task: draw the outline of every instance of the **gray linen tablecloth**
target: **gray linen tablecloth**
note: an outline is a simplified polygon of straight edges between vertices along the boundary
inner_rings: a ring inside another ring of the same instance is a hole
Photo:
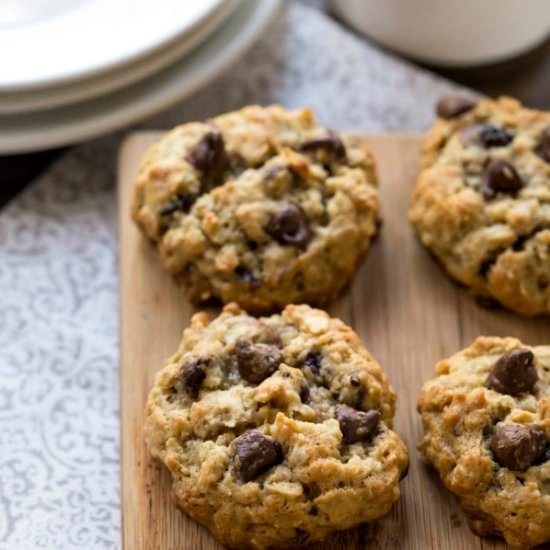
[[[120,547],[119,473],[118,319],[115,160],[122,132],[74,148],[0,214],[0,548],[7,550],[115,549]],[[434,99],[456,87],[392,57],[350,33],[311,6],[288,3],[258,43],[224,76],[179,106],[139,126],[155,128],[172,126],[179,122],[206,117],[250,103],[281,103],[291,107],[312,106],[324,124],[338,129],[385,130],[422,130],[431,122]]]

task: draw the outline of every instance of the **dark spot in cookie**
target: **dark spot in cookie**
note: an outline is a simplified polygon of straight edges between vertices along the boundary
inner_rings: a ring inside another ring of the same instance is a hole
[[[351,385],[355,387],[359,387],[361,384],[360,378],[359,377],[357,373],[353,373],[350,377],[350,381]]]
[[[309,368],[313,374],[319,375],[323,357],[320,351],[316,350],[310,350],[307,354],[304,360],[303,365],[304,368]]]
[[[487,124],[481,126],[479,129],[478,138],[481,145],[486,148],[502,147],[508,145],[513,139],[513,135],[511,134],[504,128]]]
[[[544,463],[548,461],[550,461],[550,442],[547,441],[545,444],[543,449],[537,459],[534,463],[534,465],[539,465]]]
[[[181,367],[181,380],[184,387],[189,394],[193,397],[197,396],[201,385],[206,376],[205,367],[207,363],[207,360],[203,358],[197,358],[185,363]]]
[[[334,132],[330,132],[328,135],[321,137],[312,139],[305,142],[301,145],[301,151],[306,152],[315,152],[319,150],[326,151],[331,156],[337,159],[342,159],[346,157],[346,150],[342,141]]]
[[[529,238],[529,236],[525,235],[517,238],[515,242],[513,243],[511,247],[513,251],[518,252],[522,251],[524,248],[525,244]]]
[[[310,390],[309,386],[305,383],[300,387],[300,391],[299,393],[302,403],[308,403],[310,399]]]
[[[172,199],[162,207],[159,212],[161,216],[168,216],[176,212],[188,213],[195,201],[197,197],[191,194],[179,193]]]
[[[252,430],[247,432],[235,440],[235,454],[234,463],[235,469],[241,479],[246,482],[253,480],[273,466],[281,462],[283,458],[283,453],[280,444],[272,439],[265,436],[258,430]]]
[[[266,227],[266,231],[273,239],[282,244],[286,244],[304,248],[306,247],[311,237],[311,231],[304,213],[300,207],[292,203],[285,203],[280,207],[278,211],[270,220]]]
[[[538,380],[538,376],[536,368],[533,363],[534,359],[534,355],[529,349],[516,349],[501,356],[493,367],[487,379],[487,383],[490,388],[501,393],[516,396],[525,392],[531,392]]]
[[[490,447],[495,459],[498,464],[511,470],[522,471],[527,469],[537,461],[544,450],[545,442],[545,435],[543,431],[536,428],[531,428],[520,424],[498,425],[491,440]]]
[[[524,248],[526,243],[531,239],[536,236],[539,232],[544,230],[545,228],[540,226],[536,226],[536,227],[526,234],[518,236],[516,240],[512,245],[512,249],[517,252],[522,251]]]
[[[481,262],[478,271],[481,278],[487,279],[489,273],[492,268],[496,262],[499,255],[505,250],[503,249],[499,248],[490,252],[486,259]]]
[[[256,241],[252,240],[248,240],[247,243],[248,248],[253,251],[257,250],[258,246],[258,244]]]
[[[261,286],[262,282],[261,278],[256,276],[252,271],[242,266],[236,266],[235,271],[236,275],[244,282],[249,285],[252,289],[256,289]]]
[[[336,417],[339,423],[344,442],[350,444],[360,441],[364,441],[370,438],[374,433],[380,420],[380,414],[377,410],[363,411],[356,410],[344,404],[336,406]]]
[[[491,310],[495,310],[502,309],[502,305],[498,301],[492,297],[488,296],[479,296],[479,295],[475,297],[476,303],[481,307],[485,309]],[[485,268],[490,268],[490,265]]]
[[[212,129],[201,138],[196,145],[192,148],[187,157],[188,162],[207,176],[219,176],[229,165],[229,160],[225,150],[224,140],[222,134],[216,129]]]
[[[318,515],[318,509],[317,507],[313,505],[309,510],[309,515],[316,516]]]
[[[321,493],[322,492],[320,488],[317,483],[313,482],[309,483],[307,483],[303,484],[303,490],[304,494],[308,499],[313,500],[318,497]]]
[[[508,161],[500,159],[495,159],[490,161],[484,172],[481,182],[481,191],[485,199],[489,200],[493,198],[499,193],[514,195],[522,188],[524,184],[519,174],[513,165]]]
[[[237,360],[239,372],[242,378],[253,384],[258,384],[275,372],[280,364],[283,360],[283,355],[277,346],[259,343],[254,344],[240,337],[235,346],[235,352]]]
[[[309,534],[306,530],[299,528],[295,528],[295,532],[294,541],[297,544],[301,545],[306,544],[309,539]]]
[[[470,99],[464,97],[448,95],[440,98],[436,105],[436,112],[439,117],[447,119],[451,119],[469,111],[475,107],[476,102]]]
[[[547,127],[543,132],[541,136],[539,144],[536,150],[537,155],[545,161],[545,162],[550,163],[550,127]]]

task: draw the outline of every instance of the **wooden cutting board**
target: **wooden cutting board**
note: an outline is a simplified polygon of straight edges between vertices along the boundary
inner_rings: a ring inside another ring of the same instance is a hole
[[[352,286],[329,310],[332,314],[352,325],[385,370],[399,397],[395,428],[408,445],[411,461],[408,477],[401,485],[402,496],[391,512],[373,529],[361,528],[333,536],[326,544],[313,546],[317,550],[382,549],[447,550],[507,548],[501,541],[479,538],[471,533],[456,502],[443,488],[436,475],[423,464],[415,447],[421,436],[421,423],[416,410],[416,401],[422,382],[431,376],[434,363],[468,345],[478,335],[515,336],[530,344],[549,343],[550,321],[522,319],[506,312],[481,309],[465,290],[452,283],[417,241],[407,220],[407,209],[418,169],[420,137],[413,135],[376,135],[363,137],[375,153],[379,170],[383,226]],[[121,307],[121,476],[124,550],[213,550],[221,548],[206,530],[184,516],[172,503],[170,496],[170,477],[164,468],[150,460],[143,436],[144,404],[156,372],[174,351],[193,311],[183,293],[161,269],[155,249],[143,239],[129,218],[132,182],[144,149],[159,137],[159,133],[141,133],[130,136],[121,149],[119,163],[119,224]]]

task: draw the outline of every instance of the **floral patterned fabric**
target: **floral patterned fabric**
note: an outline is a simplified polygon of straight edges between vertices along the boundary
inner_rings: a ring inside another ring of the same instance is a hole
[[[50,550],[115,549],[120,547],[119,477],[118,310],[115,170],[117,150],[123,135],[119,133],[74,148],[0,213],[0,550]],[[456,87],[391,57],[351,34],[312,7],[289,3],[262,38],[234,68],[193,98],[139,127],[159,128],[237,108],[246,104],[279,102],[291,107],[308,105],[317,110],[322,123],[339,129],[384,130],[421,130],[431,122],[434,99]]]

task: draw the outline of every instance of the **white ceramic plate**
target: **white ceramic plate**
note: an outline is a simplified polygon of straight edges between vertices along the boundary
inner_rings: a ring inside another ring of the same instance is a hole
[[[0,0],[0,51],[4,53],[0,58],[0,91],[11,91],[44,87],[76,80],[118,67],[148,53],[191,30],[202,22],[220,5],[222,0],[6,0]]]
[[[36,151],[69,144],[91,138],[128,125],[165,109],[195,92],[229,67],[261,33],[276,13],[282,0],[242,0],[241,4],[220,30],[182,60],[151,77],[134,85],[102,97],[68,107],[22,115],[0,116],[0,154]]]
[[[150,54],[120,68],[98,74],[98,76],[40,90],[33,89],[14,92],[0,93],[0,114],[24,113],[33,111],[42,110],[63,106],[97,97],[116,90],[145,78],[174,62],[190,51],[218,29],[227,18],[235,11],[241,0],[224,0],[206,19],[183,37],[172,41],[166,46]]]

